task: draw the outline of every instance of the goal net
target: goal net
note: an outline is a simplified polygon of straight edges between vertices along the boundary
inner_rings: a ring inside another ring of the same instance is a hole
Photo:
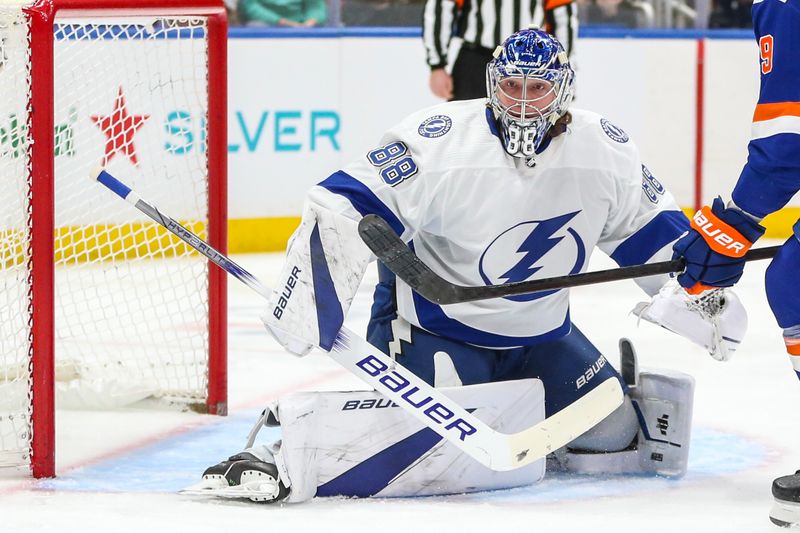
[[[42,0],[35,2],[5,2],[0,5],[0,205],[0,466],[32,466],[34,476],[53,475],[53,390],[58,407],[116,407],[152,397],[220,414],[225,413],[225,277],[192,249],[88,178],[94,169],[103,165],[164,211],[219,249],[225,249],[225,22],[221,2],[202,1]]]

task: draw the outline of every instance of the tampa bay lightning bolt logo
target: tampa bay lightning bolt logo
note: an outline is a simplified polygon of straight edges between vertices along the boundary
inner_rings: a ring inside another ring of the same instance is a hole
[[[437,138],[442,136],[449,132],[452,126],[452,121],[450,117],[443,115],[435,115],[424,120],[420,125],[418,129],[419,135],[429,138]]]
[[[579,273],[586,258],[586,247],[576,230],[566,226],[580,211],[576,211],[545,220],[523,222],[508,229],[495,238],[483,253],[479,263],[479,272],[484,282],[488,285],[511,283],[532,279],[558,276]],[[556,293],[557,289],[527,295],[511,296],[506,298],[515,301],[531,301]],[[572,265],[569,272],[563,272],[564,264]]]
[[[626,132],[617,126],[616,126],[603,117],[600,122],[603,129],[606,134],[613,140],[619,143],[624,143],[628,142],[629,138]]]

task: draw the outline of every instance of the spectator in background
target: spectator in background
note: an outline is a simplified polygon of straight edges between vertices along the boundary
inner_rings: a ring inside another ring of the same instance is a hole
[[[230,26],[239,25],[239,19],[237,9],[237,0],[224,0],[224,3],[227,17],[228,25]]]
[[[327,17],[325,0],[238,0],[238,13],[241,23],[248,26],[310,27],[324,25]]]
[[[481,1],[461,0],[426,0],[423,17],[423,40],[431,72],[429,86],[434,95],[449,100],[462,100],[486,97],[485,71],[495,49],[500,44],[503,37],[534,24],[541,27],[554,36],[562,43],[568,54],[572,54],[578,28],[578,19],[573,0],[485,0]],[[455,57],[452,68],[448,70],[449,57]]]
[[[752,28],[753,24],[751,10],[752,4],[752,0],[717,0],[711,13],[709,19],[709,28]]]
[[[641,10],[637,10],[633,2],[629,0],[576,0],[580,16],[580,24],[608,27],[614,27],[635,28],[641,26],[647,26],[646,21],[639,21]]]
[[[341,21],[343,26],[357,26],[420,27],[420,14],[425,0],[340,0],[341,14]]]

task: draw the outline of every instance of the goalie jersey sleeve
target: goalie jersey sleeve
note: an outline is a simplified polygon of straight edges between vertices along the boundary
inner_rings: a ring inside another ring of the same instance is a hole
[[[685,232],[689,229],[689,222],[665,187],[639,159],[638,150],[632,149],[627,170],[616,182],[616,203],[612,208],[598,244],[599,248],[605,252],[621,267],[671,260],[673,254],[672,245]],[[655,295],[669,278],[668,274],[634,279],[636,283],[650,296]]]
[[[745,211],[760,218],[783,207],[800,188],[800,61],[798,55],[800,48],[800,0],[755,0],[752,9],[755,36],[758,42],[760,59],[760,94],[753,118],[751,138],[748,148],[748,159],[732,195],[734,202]]]
[[[369,213],[382,216],[428,266],[447,280],[462,285],[490,285],[580,273],[587,269],[592,251],[599,246],[622,266],[671,258],[670,245],[689,225],[662,184],[642,165],[636,147],[624,131],[594,113],[574,109],[569,132],[552,140],[530,169],[523,160],[505,154],[492,115],[479,100],[444,103],[414,114],[390,130],[374,149],[314,187],[308,199],[315,205],[356,220]],[[530,345],[565,335],[570,329],[568,290],[548,291],[534,294],[440,306],[421,298],[401,280],[396,280],[394,297],[398,314],[414,325],[444,337],[484,347],[503,348]],[[666,279],[652,278],[642,286],[653,294]]]

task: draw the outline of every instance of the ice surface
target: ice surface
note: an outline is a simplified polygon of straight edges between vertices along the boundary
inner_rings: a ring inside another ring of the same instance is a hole
[[[800,438],[800,419],[794,409],[800,399],[800,386],[784,351],[781,338],[762,291],[765,262],[751,263],[737,291],[749,312],[750,329],[740,350],[728,364],[714,361],[701,349],[648,323],[638,324],[628,311],[645,296],[632,281],[573,289],[572,319],[615,365],[618,337],[627,336],[636,343],[641,367],[678,369],[696,376],[697,384],[689,472],[681,481],[639,476],[596,477],[555,475],[532,487],[481,494],[399,500],[317,499],[307,504],[266,506],[239,502],[202,500],[178,495],[174,491],[197,480],[204,468],[241,449],[259,409],[271,399],[290,391],[363,388],[361,383],[318,351],[302,359],[281,352],[260,325],[261,298],[233,279],[229,280],[230,416],[222,418],[165,410],[149,410],[139,406],[107,412],[60,410],[57,417],[57,479],[34,481],[22,473],[0,472],[0,532],[171,532],[266,531],[283,533],[337,531],[489,532],[513,528],[521,532],[741,532],[778,531],[768,520],[771,480],[800,468],[800,454],[792,450]],[[234,259],[266,283],[273,286],[282,260],[281,254],[241,255]],[[347,321],[356,332],[365,329],[374,274],[370,272]],[[599,253],[593,258],[592,269],[608,268],[614,265]]]

